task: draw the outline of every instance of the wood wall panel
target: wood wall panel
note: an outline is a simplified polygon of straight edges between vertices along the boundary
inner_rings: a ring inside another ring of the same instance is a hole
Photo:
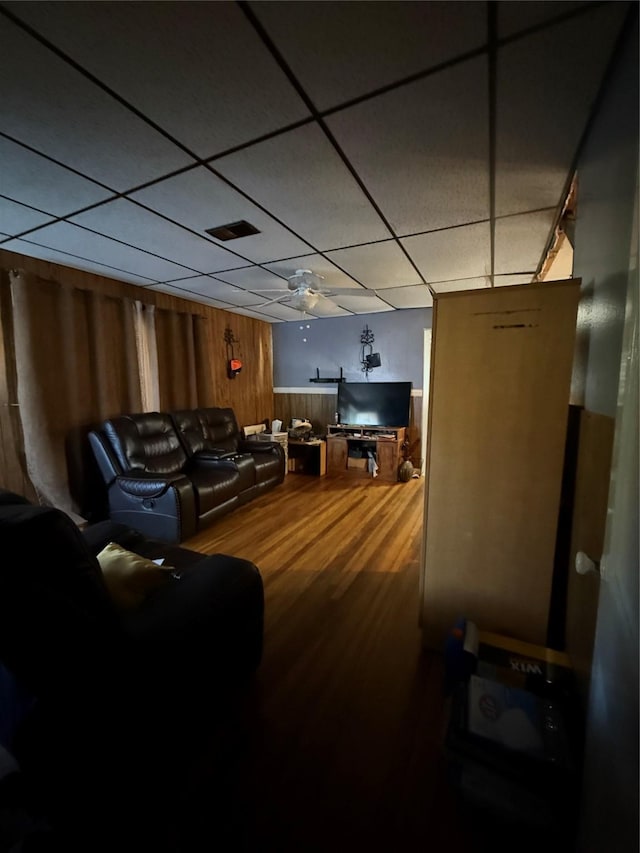
[[[84,290],[89,290],[117,297],[125,297],[168,310],[197,314],[205,318],[207,327],[206,335],[209,355],[207,368],[210,372],[213,392],[209,405],[229,406],[233,408],[240,424],[258,423],[276,417],[273,404],[272,364],[272,340],[270,324],[160,292],[151,287],[144,288],[114,279],[0,249],[0,274],[4,288],[8,287],[8,270],[22,269],[45,279],[63,282]],[[16,437],[10,430],[6,387],[2,392],[0,424],[3,449],[0,459],[0,478],[3,483],[12,482],[19,486],[19,445]],[[228,326],[238,343],[234,345],[234,355],[244,361],[242,370],[233,380],[227,376],[227,356],[224,335]],[[6,385],[6,378],[4,369],[2,382]],[[15,488],[24,494],[25,488]]]
[[[308,418],[313,426],[313,431],[318,434],[326,433],[327,425],[334,422],[334,414],[336,410],[336,394],[275,393],[274,398],[274,406],[277,418],[281,419],[284,427],[288,427],[292,418]]]

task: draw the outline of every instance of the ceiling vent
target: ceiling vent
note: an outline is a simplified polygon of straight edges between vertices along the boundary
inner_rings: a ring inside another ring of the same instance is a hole
[[[248,236],[255,234],[260,233],[259,229],[244,220],[204,230],[206,233],[219,240],[226,241]]]

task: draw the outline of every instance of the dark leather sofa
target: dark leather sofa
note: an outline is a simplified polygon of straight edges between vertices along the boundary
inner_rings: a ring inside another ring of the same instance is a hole
[[[155,412],[124,415],[107,420],[99,428],[89,432],[89,440],[107,489],[110,518],[165,542],[180,543],[228,512],[283,482],[285,471],[284,449],[276,442],[257,442],[243,439],[232,408],[212,407],[171,412]]]
[[[203,749],[237,714],[236,701],[244,694],[261,659],[263,643],[264,591],[259,569],[247,560],[221,554],[206,555],[150,539],[123,525],[104,520],[81,531],[62,510],[33,505],[21,496],[0,488],[0,532],[5,554],[0,571],[0,703],[3,720],[2,745],[16,757],[25,781],[20,790],[25,805],[48,829],[33,850],[162,850],[162,817],[174,811],[186,786],[189,762],[199,762]],[[150,592],[138,606],[123,610],[114,604],[96,555],[111,541],[152,560],[162,556],[173,569],[162,586]],[[0,838],[16,830],[1,823],[5,806],[0,785]]]

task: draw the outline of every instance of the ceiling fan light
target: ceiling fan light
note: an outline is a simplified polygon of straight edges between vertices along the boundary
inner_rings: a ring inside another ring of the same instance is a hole
[[[309,292],[308,291],[295,297],[291,300],[293,305],[300,310],[310,310],[315,306],[320,298],[318,294]]]

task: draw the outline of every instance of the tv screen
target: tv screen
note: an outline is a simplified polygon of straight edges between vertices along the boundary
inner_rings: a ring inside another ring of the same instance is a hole
[[[355,383],[343,382],[338,385],[337,408],[340,423],[374,427],[409,427],[411,382],[399,382]]]

